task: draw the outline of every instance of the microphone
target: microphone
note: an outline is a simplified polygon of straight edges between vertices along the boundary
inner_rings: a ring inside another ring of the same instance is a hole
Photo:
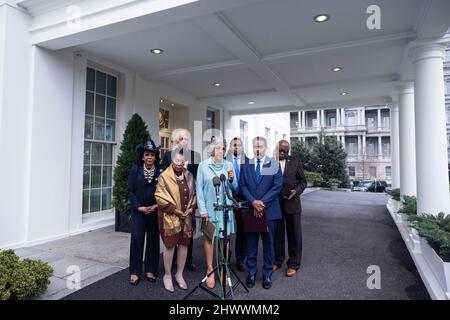
[[[212,180],[213,182],[213,184],[215,188],[217,203],[219,203],[219,190],[221,182],[220,178],[216,176],[214,176]]]
[[[236,200],[230,195],[228,187],[226,183],[226,178],[224,174],[221,174],[220,177],[220,181],[223,183],[225,192],[228,199],[233,201],[233,203],[236,203]]]

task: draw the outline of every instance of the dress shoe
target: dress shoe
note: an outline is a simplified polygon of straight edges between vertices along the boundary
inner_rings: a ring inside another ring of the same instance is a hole
[[[264,277],[263,282],[263,288],[266,289],[270,289],[272,286],[272,282],[270,277]]]
[[[148,281],[152,283],[156,282],[157,277],[155,275],[149,276],[146,274],[145,276],[147,280]]]
[[[172,293],[175,291],[173,285],[172,281],[171,276],[166,277],[165,275],[163,278],[163,283],[166,290]]]
[[[241,272],[245,271],[246,269],[245,264],[243,262],[239,261],[236,264],[237,270]]]
[[[177,280],[179,279],[176,279],[176,282],[179,288],[183,290],[187,290],[188,288],[186,283],[184,279],[182,277],[181,279]]]
[[[130,285],[135,286],[137,286],[138,285],[140,281],[140,277],[138,277],[134,280],[131,280],[130,278]]]
[[[297,272],[298,271],[292,268],[288,268],[286,272],[286,276],[289,277],[290,277],[294,276]]]
[[[249,288],[253,288],[255,285],[255,277],[253,276],[248,276],[246,280],[246,286]]]
[[[273,272],[275,272],[281,268],[281,266],[279,265],[275,265],[277,264],[273,265]]]
[[[186,264],[186,268],[190,271],[194,271],[193,272],[197,270],[197,268],[195,264],[191,262],[187,262]]]

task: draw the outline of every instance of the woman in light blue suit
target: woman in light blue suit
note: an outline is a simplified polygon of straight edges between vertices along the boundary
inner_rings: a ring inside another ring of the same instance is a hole
[[[197,195],[197,203],[198,209],[204,221],[209,221],[215,225],[215,236],[223,238],[223,234],[219,234],[219,230],[223,230],[224,226],[224,219],[222,211],[217,211],[213,208],[216,201],[216,193],[213,181],[215,176],[220,177],[222,173],[227,177],[226,181],[230,194],[235,194],[238,190],[238,182],[235,175],[232,163],[224,160],[225,141],[217,136],[208,147],[208,153],[210,157],[200,163],[197,174],[197,185],[196,189]],[[204,246],[208,275],[213,269],[213,255],[214,247],[212,241],[205,237]],[[234,233],[234,215],[232,209],[228,212],[229,219],[227,225],[228,234]],[[220,203],[232,204],[232,201],[223,197],[223,188],[221,184],[219,191],[220,199]],[[215,284],[214,273],[207,279],[206,283],[209,288],[214,288]],[[226,248],[227,254],[229,248]]]

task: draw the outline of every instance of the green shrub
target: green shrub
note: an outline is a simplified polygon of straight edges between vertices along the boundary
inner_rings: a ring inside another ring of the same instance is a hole
[[[334,178],[330,178],[332,179],[329,179],[327,183],[329,187],[330,186],[335,185],[337,186],[341,184],[342,182],[338,179]]]
[[[401,200],[400,195],[400,189],[398,188],[394,189],[392,189],[389,193],[389,194],[394,200],[399,201]]]
[[[450,215],[446,216],[442,212],[435,216],[430,214],[416,215],[409,215],[409,221],[411,222],[411,226],[416,229],[418,233],[421,237],[425,238],[430,245],[442,259],[445,262],[450,262]]]
[[[324,181],[324,180],[320,173],[317,172],[305,171],[305,176],[306,180],[314,186],[320,186]]]
[[[417,215],[417,201],[415,196],[403,196],[403,202],[402,200],[403,206],[403,208],[399,210],[400,213],[404,213],[408,215]]]
[[[46,263],[39,260],[35,260],[27,259],[20,261],[19,257],[15,254],[13,250],[7,250],[5,251],[0,251],[0,300],[16,299],[19,300],[31,298],[39,295],[45,292],[49,283],[49,278],[53,272],[53,268]]]

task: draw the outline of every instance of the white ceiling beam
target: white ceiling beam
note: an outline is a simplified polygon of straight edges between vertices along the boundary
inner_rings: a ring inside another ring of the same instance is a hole
[[[213,38],[220,43],[250,68],[259,76],[280,93],[289,97],[293,104],[299,106],[304,105],[304,101],[297,95],[290,90],[289,85],[278,76],[275,71],[266,65],[261,60],[261,56],[240,33],[226,18],[222,13],[216,13],[215,14],[199,19],[194,20],[196,24]]]
[[[187,74],[205,72],[209,71],[227,69],[227,71],[231,70],[240,69],[246,66],[242,61],[238,60],[230,60],[232,61],[227,61],[205,65],[195,66],[163,71],[148,75],[147,78],[155,80],[162,80],[178,76]]]
[[[438,38],[444,36],[450,27],[450,0],[425,0],[422,8],[421,14],[418,19],[416,25],[416,29],[417,35],[419,40],[423,39],[434,38]]]
[[[260,61],[264,63],[277,63],[292,58],[304,55],[314,54],[322,52],[337,50],[347,48],[386,43],[403,43],[407,41],[414,40],[417,35],[413,32],[404,32],[385,36],[375,37],[363,40],[345,42],[323,46],[315,47],[304,49],[282,52],[269,55],[261,58]],[[166,79],[177,76],[199,72],[225,69],[230,68],[236,68],[236,69],[245,65],[241,60],[231,60],[218,63],[163,71],[154,74],[150,74],[147,78],[158,80]]]
[[[360,40],[350,41],[321,46],[302,49],[284,52],[277,53],[268,55],[262,58],[261,61],[266,63],[271,62],[269,63],[279,62],[290,58],[294,58],[299,56],[343,49],[365,46],[382,44],[395,43],[403,43],[407,42],[416,38],[415,32],[405,32],[403,33],[399,33],[375,37]]]
[[[254,3],[263,0],[138,0],[128,0],[78,1],[62,0],[62,5],[48,8],[46,1],[38,0],[26,0],[19,3],[23,8],[35,13],[45,12],[33,17],[30,32],[32,44],[39,45],[53,50],[57,50],[114,37],[130,33],[161,26],[235,7]],[[78,6],[80,11],[80,24],[75,28],[68,27],[68,21],[74,13],[67,13],[67,2]],[[52,0],[52,3],[58,3],[58,1]]]
[[[296,90],[317,89],[328,90],[333,89],[337,89],[354,86],[355,85],[373,85],[387,83],[395,82],[399,80],[399,76],[396,74],[387,75],[374,77],[367,77],[348,80],[339,80],[306,85],[301,86],[297,86],[291,87],[291,90]]]
[[[207,100],[219,98],[227,98],[229,97],[236,98],[240,97],[245,98],[245,97],[258,95],[258,97],[260,97],[266,95],[272,95],[275,93],[277,93],[276,89],[272,88],[273,89],[265,90],[258,90],[242,92],[223,94],[219,94],[204,96],[200,96],[196,97],[196,99],[201,100]]]

